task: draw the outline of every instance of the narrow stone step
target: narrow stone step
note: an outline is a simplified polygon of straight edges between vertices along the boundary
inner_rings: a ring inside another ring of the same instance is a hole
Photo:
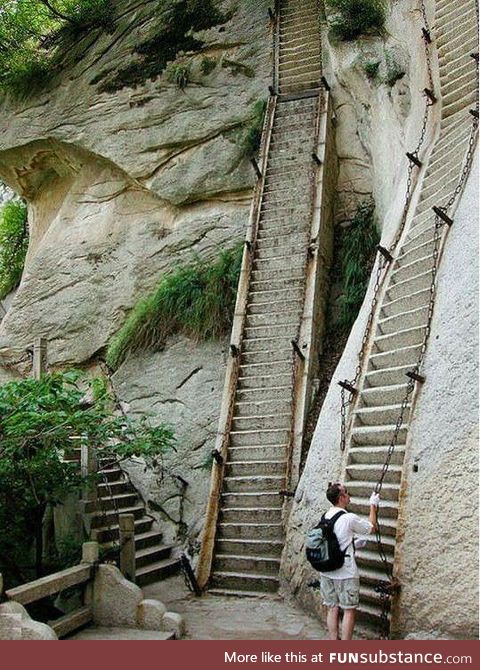
[[[271,272],[274,270],[285,270],[286,264],[290,271],[293,269],[303,270],[306,263],[307,256],[305,252],[298,253],[286,254],[266,259],[259,259],[255,258],[253,266],[255,271],[267,270]]]
[[[352,444],[358,445],[381,446],[385,444],[390,444],[393,435],[395,430],[395,425],[384,425],[380,426],[354,427],[352,431]],[[404,425],[400,430],[398,436],[397,444],[405,444],[407,428]]]
[[[129,492],[125,493],[121,493],[113,496],[105,496],[94,501],[88,501],[85,505],[85,512],[90,513],[105,510],[123,510],[124,508],[131,507],[138,501],[138,496],[136,492]]]
[[[291,348],[286,356],[277,355],[274,359],[267,362],[262,362],[244,363],[242,359],[239,371],[239,377],[242,378],[263,376],[267,376],[290,373],[292,368],[293,354]]]
[[[228,453],[228,460],[231,462],[241,462],[258,460],[259,458],[270,461],[278,460],[285,461],[286,456],[287,444],[273,445],[262,445],[261,447],[258,445],[247,447],[230,447]]]
[[[279,571],[280,563],[280,559],[276,557],[255,556],[224,554],[216,554],[214,562],[214,573],[221,572],[240,572],[248,575],[251,574],[277,576]]]
[[[266,476],[281,476],[286,474],[286,460],[276,460],[269,461],[265,460],[257,460],[255,461],[231,461],[226,463],[225,469],[227,477]]]
[[[218,523],[219,539],[233,539],[256,540],[266,541],[271,540],[280,541],[283,536],[283,529],[282,524],[256,523]]]
[[[360,601],[364,604],[368,605],[372,607],[378,607],[379,611],[383,610],[382,609],[382,602],[380,594],[375,591],[374,585],[363,585],[361,579],[360,584]],[[391,606],[390,601],[385,602],[385,608],[388,612]],[[383,581],[387,580],[386,575]]]
[[[260,241],[265,241],[288,235],[301,235],[306,237],[308,242],[311,222],[311,216],[309,215],[299,219],[295,218],[292,222],[288,217],[272,217],[260,220],[257,239]]]
[[[368,372],[376,370],[401,366],[413,366],[418,359],[421,347],[421,343],[411,346],[403,347],[386,352],[371,355],[369,359]]]
[[[231,493],[254,492],[263,491],[273,491],[277,493],[285,487],[285,476],[247,476],[243,477],[224,477],[224,493]]]
[[[402,404],[397,404],[393,405],[383,405],[365,408],[358,408],[354,414],[354,425],[358,426],[377,425],[387,425],[396,423],[402,408]],[[407,405],[404,414],[404,419],[407,423],[409,416],[410,405]]]
[[[273,325],[250,327],[246,326],[244,333],[245,338],[249,340],[263,340],[264,342],[261,348],[265,348],[265,344],[275,338],[281,337],[285,338],[286,343],[296,338],[300,319],[299,317],[296,322],[286,322]]]
[[[376,387],[395,386],[403,383],[406,378],[406,373],[412,370],[413,366],[412,364],[408,365],[403,365],[371,371],[366,374],[365,379],[365,384],[367,388]]]
[[[265,555],[273,557],[280,557],[284,546],[283,541],[277,540],[273,540],[269,541],[265,540],[222,539],[216,541],[216,546],[219,553],[225,553],[241,555],[253,555],[260,556]]]
[[[394,285],[404,281],[409,278],[432,270],[433,260],[432,254],[428,254],[427,256],[402,265],[401,267],[397,267],[391,275],[391,284]]]
[[[348,464],[346,469],[350,482],[351,480],[362,481],[368,481],[372,479],[378,480],[382,473],[383,463],[379,464]],[[384,481],[390,483],[400,483],[402,468],[401,466],[390,464],[385,474]]]
[[[277,312],[272,308],[272,312],[264,312],[251,314],[247,313],[246,320],[246,324],[247,328],[266,327],[273,327],[278,325],[282,326],[297,326],[300,319],[300,311],[297,304],[294,309]]]
[[[175,558],[167,558],[162,560],[142,567],[136,570],[136,584],[139,586],[143,586],[163,579],[179,572],[181,568],[179,559]]]
[[[116,466],[116,467],[105,469],[99,470],[98,474],[101,482],[103,483],[108,482],[115,482],[124,479],[125,475],[123,471],[120,467]]]
[[[287,443],[289,439],[289,430],[284,428],[280,429],[254,430],[232,431],[230,432],[232,446],[254,446],[258,444],[264,445],[273,444],[280,444]]]
[[[380,318],[386,318],[398,315],[408,310],[408,308],[413,309],[428,306],[431,293],[429,288],[428,288],[396,300],[384,302],[380,314]]]
[[[363,388],[360,393],[359,406],[362,407],[374,407],[383,403],[381,402],[386,402],[389,404],[399,404],[404,399],[408,384],[406,379],[404,383],[391,386],[371,388]]]
[[[298,317],[301,311],[303,304],[303,295],[302,298],[294,299],[288,299],[269,302],[257,303],[247,305],[247,316],[252,317],[272,315],[290,315],[294,314]],[[251,325],[255,325],[253,322]]]
[[[100,497],[104,497],[113,496],[125,493],[130,493],[134,492],[133,486],[126,480],[120,480],[116,482],[101,483],[97,485],[97,489]]]
[[[135,550],[135,557],[136,569],[144,567],[147,565],[157,563],[170,557],[173,549],[175,545],[163,545],[159,544],[157,545],[148,547],[141,549]]]
[[[427,304],[420,307],[378,320],[377,325],[377,335],[383,335],[392,334],[399,331],[400,329],[411,328],[424,327],[427,321],[429,308],[428,304]]]
[[[271,305],[282,304],[291,307],[297,306],[299,302],[303,302],[303,287],[298,286],[294,288],[290,287],[278,290],[258,291],[250,292],[247,306],[247,310],[251,310],[261,308],[267,305]]]
[[[388,446],[373,447],[369,446],[359,446],[350,448],[348,456],[348,465],[365,465],[376,466],[379,464],[383,465],[387,457],[389,450]],[[390,462],[393,465],[402,467],[405,450],[403,446],[399,446],[397,445],[393,451]]]
[[[369,499],[368,497],[363,498],[359,497],[351,497],[348,510],[359,515],[368,517],[370,508]],[[384,500],[382,497],[380,512],[381,516],[392,518],[397,518],[398,514],[398,505],[396,501]],[[395,447],[393,459],[398,461],[403,460],[404,454],[404,447]],[[372,448],[363,447],[362,449],[352,449],[350,453],[355,450],[356,454]],[[392,550],[393,552],[394,545],[392,545]],[[373,538],[371,542],[375,542]]]
[[[264,523],[277,524],[281,522],[282,511],[282,507],[262,508],[258,507],[252,508],[233,508],[223,507],[220,514],[221,521],[227,523],[249,523],[260,522]]]
[[[369,498],[371,494],[375,489],[378,481],[365,482],[352,480],[348,484],[348,490],[351,496],[355,498]],[[398,501],[399,491],[399,485],[392,483],[386,483],[382,485],[381,496],[381,500],[394,501]],[[360,554],[360,549],[358,553]]]
[[[413,246],[409,249],[404,251],[402,249],[402,254],[398,258],[398,266],[401,267],[407,264],[409,264],[422,258],[423,257],[427,257],[432,255],[434,248],[434,241],[433,237],[417,246]]]
[[[118,520],[119,511],[115,509],[109,510],[100,510],[95,512],[90,515],[91,528],[100,529],[107,528]],[[125,514],[133,514],[135,519],[141,518],[145,513],[145,506],[142,504],[131,507],[122,509],[121,512]]]
[[[288,360],[292,361],[292,347],[278,349],[252,352],[242,352],[241,357],[241,363],[246,365],[251,364],[272,363],[278,360]]]
[[[431,285],[432,275],[431,270],[427,271],[411,277],[401,282],[389,284],[390,285],[386,293],[386,297],[389,302],[409,295],[416,292],[426,289]]]
[[[260,389],[237,389],[236,396],[236,402],[257,402],[282,400],[291,402],[292,398],[292,391],[291,384],[281,387],[271,387]]]
[[[278,577],[264,575],[248,574],[232,572],[214,572],[211,579],[211,584],[213,589],[233,589],[242,592],[249,592],[253,591],[264,592],[276,592],[279,586]]]
[[[374,569],[379,572],[382,572],[384,565],[378,551],[367,551],[363,549],[359,549],[356,553],[356,561],[360,571],[364,568],[370,568]],[[393,563],[393,557],[388,556],[390,565]]]
[[[292,287],[304,286],[304,267],[292,268],[276,270],[271,269],[253,270],[251,276],[250,291],[251,293],[257,290],[265,290],[270,287],[273,290]]]
[[[279,388],[277,387],[291,386],[292,380],[292,371],[290,370],[282,374],[275,374],[274,372],[270,375],[261,375],[245,377],[239,377],[237,387],[242,390],[249,389],[262,389],[272,387]]]
[[[283,505],[283,499],[278,492],[266,491],[267,492],[241,493],[222,493],[221,496],[222,506],[240,508],[250,508],[254,507],[261,508],[274,507]],[[253,551],[252,553],[257,553]]]
[[[94,529],[92,532],[92,538],[99,542],[101,544],[117,540],[119,536],[119,528],[118,524],[112,524],[109,528],[99,529]],[[150,518],[145,517],[134,521],[135,533],[144,533],[150,530],[153,522]]]
[[[424,327],[415,327],[411,328],[408,328],[392,333],[375,337],[374,344],[376,351],[381,352],[385,352],[422,343],[423,341],[425,329]]]
[[[282,414],[260,415],[245,416],[241,417],[235,416],[232,421],[232,431],[256,430],[279,429],[284,429],[289,427],[291,420],[291,412]]]
[[[161,532],[155,530],[151,531],[135,533],[135,548],[136,552],[146,548],[155,546],[161,544],[163,536]]]

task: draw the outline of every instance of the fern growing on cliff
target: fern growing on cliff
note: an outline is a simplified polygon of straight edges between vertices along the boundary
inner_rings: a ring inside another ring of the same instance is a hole
[[[28,246],[27,207],[22,201],[10,201],[3,206],[0,211],[0,301],[18,285],[21,278]]]
[[[223,251],[213,263],[198,260],[186,265],[181,266],[163,277],[154,293],[143,299],[135,306],[121,329],[114,337],[109,344],[106,357],[107,363],[112,369],[117,369],[130,353],[140,350],[150,349],[157,350],[163,347],[168,336],[176,332],[181,332],[196,339],[208,339],[221,337],[228,333],[232,323],[242,256],[242,244],[230,250]]]

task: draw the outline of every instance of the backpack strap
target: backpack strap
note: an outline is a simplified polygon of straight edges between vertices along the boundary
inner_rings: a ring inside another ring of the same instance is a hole
[[[332,529],[339,517],[346,513],[344,510],[340,510],[342,511],[337,512],[334,516],[329,519],[327,519],[331,522],[332,526]]]

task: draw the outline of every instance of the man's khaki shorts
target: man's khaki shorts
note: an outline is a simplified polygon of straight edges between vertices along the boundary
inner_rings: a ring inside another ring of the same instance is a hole
[[[343,609],[353,609],[359,606],[359,577],[344,579],[333,579],[320,575],[320,583],[321,593],[323,600],[323,604],[330,608],[339,606]]]

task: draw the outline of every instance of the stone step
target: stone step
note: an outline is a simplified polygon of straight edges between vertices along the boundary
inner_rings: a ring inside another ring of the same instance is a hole
[[[154,547],[161,544],[163,536],[159,531],[153,530],[154,531],[150,531],[135,533],[135,548],[136,552],[149,547]]]
[[[381,446],[385,444],[390,444],[395,429],[395,425],[383,425],[378,426],[357,426],[352,429],[352,444],[356,445]],[[397,444],[405,444],[406,438],[407,428],[403,425],[400,429],[398,436]]]
[[[349,503],[348,510],[359,515],[368,517],[370,508],[369,499],[368,497],[363,498],[359,497],[351,497]],[[398,514],[398,502],[381,499],[380,513],[382,517],[393,518],[397,518]],[[404,456],[404,447],[396,447],[393,453],[392,462],[395,461],[399,463]],[[361,449],[351,449],[350,454],[355,451],[354,457],[361,452],[367,451],[369,449],[365,447]],[[392,545],[392,550],[393,552],[394,545]]]
[[[305,280],[303,266],[296,268],[291,268],[275,270],[270,269],[254,270],[252,272],[250,286],[250,293],[257,291],[263,291],[267,289],[276,290],[293,287],[291,288],[303,287]]]
[[[264,259],[259,258],[255,258],[253,266],[255,271],[267,270],[271,271],[276,270],[285,270],[286,265],[289,269],[289,273],[292,269],[296,269],[304,271],[304,267],[306,262],[306,254],[303,250],[302,252],[281,255]]]
[[[427,256],[404,264],[400,267],[397,266],[391,275],[390,284],[393,285],[400,283],[409,278],[432,270],[433,262],[432,254],[428,254]]]
[[[412,366],[417,362],[421,347],[421,343],[418,344],[388,351],[390,352],[374,354],[369,357],[368,372],[372,371],[401,366]]]
[[[260,459],[270,461],[278,460],[285,461],[286,456],[287,444],[271,445],[267,445],[247,447],[230,447],[228,453],[228,460],[232,462],[242,461],[241,462],[258,460]]]
[[[378,319],[377,326],[376,335],[383,335],[392,334],[402,329],[420,327],[425,326],[428,317],[429,305],[425,305],[389,317]]]
[[[248,523],[224,523],[222,522],[218,524],[218,536],[219,540],[224,539],[236,539],[268,541],[272,540],[280,542],[283,538],[283,528],[281,523],[273,524],[260,522]]]
[[[277,524],[281,523],[282,507],[263,508],[259,507],[251,508],[234,508],[222,507],[220,514],[220,520],[225,523],[252,523],[259,522],[273,524]]]
[[[407,250],[403,251],[403,248],[401,254],[398,258],[398,266],[401,267],[404,265],[409,264],[422,258],[423,257],[427,257],[433,255],[434,245],[434,241],[433,236],[426,241],[416,246],[413,246]]]
[[[280,476],[256,476],[234,477],[224,477],[223,482],[224,482],[223,489],[224,493],[234,493],[268,491],[273,491],[277,493],[285,488],[285,475]]]
[[[295,218],[293,221],[286,217],[270,217],[267,219],[261,219],[259,225],[257,239],[259,241],[275,240],[281,237],[289,235],[298,235],[306,238],[308,243],[310,230],[311,216],[309,215],[299,219]]]
[[[284,543],[280,540],[254,540],[232,539],[217,539],[216,546],[218,552],[240,555],[251,555],[260,556],[265,555],[273,557],[280,557],[283,549]]]
[[[126,493],[130,493],[134,492],[133,486],[126,479],[114,482],[101,483],[97,484],[97,488],[99,495],[101,498],[118,495]]]
[[[389,404],[397,404],[403,401],[407,389],[408,383],[406,379],[404,383],[385,387],[363,388],[360,393],[359,404],[360,407],[373,407],[382,404],[382,402],[386,402]]]
[[[406,373],[412,370],[413,366],[411,365],[403,365],[371,371],[366,374],[365,379],[366,388],[390,386],[402,384],[406,378]]]
[[[395,316],[408,310],[408,308],[413,309],[428,306],[431,293],[429,288],[428,288],[393,301],[388,301],[383,303],[379,316],[382,319]]]
[[[250,303],[247,306],[247,316],[260,316],[270,314],[278,315],[283,314],[290,314],[294,313],[299,315],[303,306],[303,296],[301,291],[298,291],[299,298],[293,299],[289,297],[279,301]]]
[[[426,226],[422,230],[421,228],[411,229],[408,234],[404,243],[401,250],[402,254],[407,252],[412,249],[428,241],[433,239],[434,233],[434,224]]]
[[[374,350],[377,352],[385,352],[422,343],[424,337],[425,327],[418,327],[408,328],[384,335],[377,335],[374,340]]]
[[[97,511],[91,514],[90,517],[91,528],[100,529],[108,528],[111,524],[117,523],[118,519],[119,511],[115,509],[110,509],[112,510]],[[145,513],[145,506],[142,504],[131,507],[128,507],[121,510],[123,514],[133,514],[135,519],[141,518]]]
[[[136,569],[144,567],[151,564],[157,563],[170,557],[175,545],[165,545],[159,544],[156,545],[136,550],[135,553],[135,557]]]
[[[281,387],[271,387],[260,389],[237,389],[236,396],[236,402],[256,402],[280,400],[291,402],[292,398],[292,388],[290,383],[289,385]]]
[[[364,604],[371,606],[372,608],[377,607],[381,612],[382,608],[382,603],[381,596],[375,589],[373,585],[364,585],[361,580],[360,585],[360,601]],[[388,599],[385,604],[385,609],[389,612],[391,605]],[[387,578],[385,576],[385,581]]]
[[[181,568],[180,560],[177,558],[172,558],[170,557],[148,565],[146,565],[136,570],[136,584],[141,587],[142,586],[159,581],[179,572]]]
[[[262,212],[270,208],[275,209],[282,207],[288,207],[293,202],[298,203],[298,207],[304,207],[305,217],[311,209],[311,194],[309,190],[303,189],[277,189],[277,191],[264,193],[262,203]],[[288,160],[292,159],[296,160],[300,158],[301,154],[297,151],[293,153],[285,148],[285,153],[281,155],[282,159]],[[303,152],[302,160],[309,160],[311,153],[311,149],[307,146],[307,150]],[[280,152],[277,154],[280,156]]]
[[[286,61],[281,62],[279,65],[279,71],[280,77],[303,75],[321,76],[321,72],[320,51],[317,56],[309,59],[299,61],[294,57]]]
[[[462,91],[456,94],[451,94],[445,97],[443,101],[444,105],[442,111],[442,117],[447,118],[451,115],[460,110],[465,110],[465,114],[468,114],[468,109],[474,106],[476,101],[476,94],[472,84],[468,87],[463,87]],[[472,51],[474,47],[472,44]],[[461,93],[461,96],[458,94]]]
[[[377,463],[384,463],[388,453],[388,446],[376,447],[352,447],[348,453],[348,461],[354,465],[373,465]],[[405,454],[405,450],[404,447],[396,447],[393,452],[392,457],[390,462],[394,465],[402,465]]]
[[[363,571],[364,568],[368,570],[369,568],[373,569],[378,572],[383,572],[384,564],[379,554],[378,550],[370,551],[366,551],[365,549],[361,549],[356,552],[356,561],[359,568],[359,571]],[[392,564],[393,562],[393,557],[391,554],[386,557],[389,559],[389,563]]]
[[[378,481],[382,473],[383,467],[383,463],[371,464],[352,464],[347,465],[346,470],[348,477],[348,485],[352,480],[359,481],[368,481],[373,479]],[[385,474],[384,481],[390,483],[400,483],[402,468],[402,466],[390,464]]]
[[[226,463],[225,468],[226,477],[271,476],[281,476],[286,474],[286,460],[274,460],[270,461],[264,460],[258,460],[254,461],[231,461]]]
[[[269,415],[255,415],[239,417],[235,416],[232,421],[232,430],[234,431],[275,429],[288,428],[291,422],[291,412],[281,414],[278,413]]]
[[[351,480],[348,484],[348,490],[352,498],[365,498],[369,499],[371,494],[375,489],[378,481],[359,481]],[[395,483],[386,483],[382,485],[381,496],[381,501],[398,501],[399,493],[399,485]]]
[[[290,429],[283,428],[279,429],[254,430],[232,431],[230,432],[231,440],[230,442],[231,446],[245,446],[266,445],[271,444],[275,445],[288,443],[290,435],[289,430]]]
[[[409,295],[428,288],[430,287],[432,278],[432,272],[429,270],[408,278],[401,282],[390,284],[385,295],[387,301],[392,301]]]
[[[264,327],[285,326],[289,326],[293,325],[298,327],[298,324],[300,320],[300,310],[297,305],[295,309],[286,310],[278,312],[274,311],[273,306],[271,312],[267,312],[250,314],[247,313],[246,320],[246,327],[249,328]]]
[[[292,349],[291,347],[286,356],[280,356],[278,353],[273,359],[266,362],[259,362],[247,363],[243,362],[243,354],[239,371],[239,377],[244,378],[262,376],[268,376],[288,373],[291,372],[293,359]]]
[[[286,322],[273,325],[249,327],[247,326],[244,331],[244,337],[249,340],[256,340],[263,339],[265,345],[269,340],[283,336],[289,342],[296,337],[300,320],[300,315],[296,322]]]
[[[321,50],[317,44],[313,44],[313,45],[300,48],[299,46],[288,49],[283,49],[281,54],[279,54],[279,63],[280,67],[296,63],[298,58],[302,58],[309,63],[311,62],[318,63],[321,58]]]
[[[264,593],[269,592],[277,592],[279,584],[277,577],[264,575],[238,573],[234,572],[213,572],[211,579],[211,587],[214,589],[230,589],[242,592],[251,592],[256,591]]]
[[[296,77],[298,78],[290,77],[284,77],[280,82],[279,89],[280,87],[280,93],[286,95],[299,92],[308,89],[314,89],[318,87],[320,83],[320,75],[318,78],[310,77],[311,78],[303,77]]]
[[[252,352],[242,352],[241,357],[241,364],[270,363],[277,360],[284,360],[289,359],[291,362],[293,356],[292,351],[292,347],[278,349]]]
[[[245,377],[239,377],[237,387],[242,390],[249,389],[262,389],[271,387],[275,388],[287,386],[292,386],[292,371],[290,370],[287,372],[277,374],[272,370],[272,375],[261,375]]]
[[[112,496],[107,496],[97,499],[97,501],[89,501],[85,503],[85,513],[91,513],[103,510],[122,510],[125,508],[133,506],[138,500],[138,496],[136,492],[132,491],[132,492],[123,493]]]
[[[282,225],[298,221],[302,223],[302,227],[304,230],[304,222],[310,220],[310,214],[306,205],[297,203],[293,201],[281,206],[275,205],[273,206],[268,203],[262,203],[260,214],[261,214],[261,231],[266,229],[278,232],[275,224],[280,220]]]
[[[116,467],[105,469],[99,470],[98,473],[99,480],[103,483],[108,482],[115,482],[121,480],[125,478],[125,474],[119,466],[114,466]]]
[[[118,539],[119,535],[119,528],[118,524],[112,524],[109,528],[99,529],[94,529],[92,532],[92,538],[101,544],[110,542]],[[145,533],[151,529],[153,521],[151,518],[143,517],[134,521],[135,534]]]
[[[278,576],[280,564],[280,559],[276,557],[257,556],[222,554],[216,554],[213,567],[214,573],[223,572],[263,575],[269,575]]]
[[[250,293],[247,306],[247,310],[259,309],[260,308],[269,305],[281,304],[292,307],[303,301],[304,293],[303,286],[298,286],[293,288],[289,287],[278,290],[256,291]]]
[[[283,499],[278,492],[266,491],[267,492],[241,493],[222,493],[221,498],[222,506],[240,508],[250,508],[254,507],[261,508],[274,507],[283,505]]]
[[[402,409],[402,405],[400,404],[388,405],[383,405],[372,407],[356,409],[353,416],[355,426],[378,425],[386,425],[396,423]],[[410,406],[408,403],[404,413],[404,421],[408,422]]]

